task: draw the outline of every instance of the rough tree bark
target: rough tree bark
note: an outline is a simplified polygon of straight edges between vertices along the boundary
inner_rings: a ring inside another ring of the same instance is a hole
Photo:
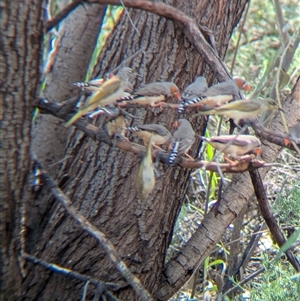
[[[72,83],[78,81],[83,81],[92,56],[104,15],[106,6],[94,4],[86,7],[82,6],[78,6],[59,26],[56,54],[53,57],[52,65],[45,79],[45,88],[41,96],[49,101],[60,102],[72,97],[76,91]],[[57,170],[57,166],[51,166],[62,159],[65,149],[68,131],[63,125],[62,121],[50,115],[46,115],[40,114],[36,120],[32,132],[32,150],[42,163],[48,167],[48,172],[54,176]]]
[[[139,277],[146,288],[155,296],[160,286],[160,278],[163,271],[166,250],[170,242],[173,227],[185,194],[190,171],[179,167],[174,168],[160,165],[160,175],[155,190],[144,205],[137,202],[135,184],[139,160],[133,155],[103,144],[96,143],[75,130],[70,138],[66,154],[67,158],[60,172],[60,176],[66,173],[70,176],[64,190],[72,200],[77,209],[108,236],[132,272]],[[95,76],[111,70],[138,51],[143,50],[127,61],[126,65],[135,68],[144,78],[144,83],[159,80],[173,80],[181,89],[198,74],[204,74],[211,80],[213,75],[183,33],[181,28],[172,22],[152,14],[130,9],[130,16],[141,35],[135,31],[125,14],[110,37],[100,57]],[[122,283],[122,279],[95,240],[81,230],[62,208],[49,199],[44,199],[50,207],[40,226],[43,234],[35,239],[39,243],[28,248],[28,252],[44,259],[106,281]],[[222,1],[218,2],[204,1],[199,2],[178,0],[167,2],[190,15],[197,21],[214,31],[219,55],[222,59],[226,51],[231,32],[241,16],[246,1]],[[39,267],[34,267],[29,263],[30,271],[23,285],[27,300],[69,299],[76,300],[80,298],[81,290],[83,284],[56,274],[50,274]],[[171,129],[171,121],[175,120],[177,114],[172,110],[166,110],[162,113],[155,110],[138,109],[131,112],[137,116],[134,123],[160,122]],[[130,288],[126,287],[116,293],[121,300],[136,300],[134,293]],[[169,288],[162,300],[176,292],[178,287]],[[198,134],[202,134],[204,121],[194,126]],[[89,287],[87,300],[92,297],[94,288]],[[195,155],[199,140],[191,151]],[[102,119],[97,124],[102,127],[106,122]],[[186,276],[190,275],[193,271],[187,271]]]
[[[94,49],[105,13],[105,6],[95,4],[85,7],[79,6],[60,24],[58,34],[57,49],[56,53],[53,57],[51,67],[45,78],[45,88],[42,93],[42,97],[51,102],[61,102],[75,96],[79,96],[79,89],[74,89],[72,83],[84,80]],[[63,124],[61,120],[51,115],[45,114],[39,114],[35,122],[31,132],[32,136],[31,150],[44,166],[47,166],[47,170],[53,177],[57,177],[58,162],[63,159],[69,131]],[[26,208],[28,212],[27,226],[31,236],[27,239],[30,244],[35,244],[35,239],[39,239],[39,235],[43,231],[42,227],[35,227],[41,223],[41,218],[47,213],[48,207],[43,198],[43,193],[49,194],[47,191],[43,191],[39,198],[32,199]]]
[[[1,80],[1,154],[0,158],[1,166],[1,183],[0,236],[1,248],[0,252],[1,274],[0,300],[16,300],[21,294],[21,273],[18,259],[20,255],[21,239],[21,212],[29,199],[30,194],[27,188],[26,178],[30,170],[30,133],[32,113],[33,108],[32,103],[38,93],[39,75],[39,68],[43,29],[42,25],[43,12],[42,7],[43,1],[37,0],[27,0],[23,1],[6,1],[1,3],[1,62],[0,66]]]

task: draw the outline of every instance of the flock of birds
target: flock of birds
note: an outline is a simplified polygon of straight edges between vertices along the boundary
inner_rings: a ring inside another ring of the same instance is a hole
[[[156,82],[148,84],[134,91],[131,81],[138,74],[129,67],[123,67],[116,75],[108,74],[104,78],[83,82],[74,83],[75,86],[92,93],[86,102],[66,124],[67,128],[84,115],[91,117],[102,114],[116,117],[107,124],[108,135],[125,139],[125,132],[130,131],[143,140],[147,150],[141,163],[137,178],[137,193],[139,200],[145,201],[155,186],[155,172],[152,157],[152,148],[159,148],[163,145],[167,145],[169,153],[169,163],[173,165],[178,155],[184,155],[193,160],[195,160],[187,154],[195,140],[195,133],[189,121],[181,117],[173,126],[177,128],[173,135],[161,124],[147,124],[131,127],[126,127],[124,114],[120,113],[123,108],[135,106],[166,107],[177,109],[180,115],[190,108],[197,108],[197,113],[193,117],[201,115],[225,115],[233,120],[237,127],[242,119],[252,118],[270,109],[279,109],[278,105],[273,99],[248,99],[238,100],[240,90],[251,90],[242,78],[230,80],[208,87],[205,77],[199,75],[192,84],[187,86],[181,94],[177,86],[171,82]],[[246,154],[261,154],[261,141],[253,135],[240,135],[225,135],[208,138],[202,137],[202,139],[227,156],[231,156],[235,160]],[[180,103],[164,103],[169,96],[177,99]]]

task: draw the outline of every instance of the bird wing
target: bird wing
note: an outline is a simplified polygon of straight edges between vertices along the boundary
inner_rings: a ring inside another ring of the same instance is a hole
[[[208,96],[227,95],[237,95],[239,92],[238,86],[236,84],[234,80],[227,80],[227,81],[220,83],[219,83],[208,88],[203,94],[203,96]]]
[[[260,103],[254,101],[248,100],[238,100],[240,101],[236,101],[229,103],[226,104],[216,108],[213,110],[211,111],[220,112],[230,110],[237,110],[237,111],[241,108],[242,111],[245,112],[249,112],[254,111],[260,108]],[[245,105],[246,104],[248,105]]]
[[[172,83],[168,82],[155,82],[146,85],[133,93],[135,95],[153,96],[162,95],[169,95],[171,86]]]
[[[99,89],[99,90],[94,93],[84,106],[84,107],[88,107],[96,102],[97,102],[102,99],[113,94],[115,92],[121,87],[121,80],[119,77],[115,76],[114,77],[110,79],[103,83],[103,84]]]
[[[158,124],[144,124],[146,125],[142,125],[138,127],[143,130],[151,131],[155,132],[160,135],[163,136],[171,135],[169,131],[163,126]]]
[[[205,77],[197,77],[195,81],[193,83],[186,87],[182,94],[182,98],[185,99],[189,99],[200,96],[208,89],[207,87],[207,83]]]

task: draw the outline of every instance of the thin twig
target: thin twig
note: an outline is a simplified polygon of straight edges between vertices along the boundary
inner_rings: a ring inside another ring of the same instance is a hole
[[[54,28],[56,26],[63,20],[74,10],[85,1],[81,0],[72,0],[69,4],[64,7],[55,17],[50,20],[49,20],[46,22],[45,29],[47,32]]]
[[[51,176],[45,171],[40,163],[36,160],[38,166],[42,173],[41,176],[43,182],[48,188],[54,196],[66,210],[80,225],[82,229],[86,231],[98,241],[106,252],[107,255],[114,264],[116,268],[124,278],[132,287],[140,299],[146,301],[152,301],[153,299],[147,290],[143,286],[138,278],[133,275],[129,270],[126,265],[121,259],[112,243],[108,240],[104,233],[99,230],[94,226],[83,216],[76,210],[70,200],[63,192],[58,186]]]
[[[194,46],[197,51],[201,54],[206,62],[216,75],[217,79],[220,81],[224,81],[231,78],[230,74],[223,62],[216,53],[211,45],[206,41],[204,34],[206,35],[211,32],[204,27],[200,25],[200,28],[193,19],[178,9],[174,7],[164,3],[160,2],[156,2],[144,0],[123,0],[124,6],[139,9],[153,13],[170,20],[175,21],[182,25],[185,31],[187,31],[187,37]],[[87,3],[96,3],[103,4],[120,5],[120,0],[86,0]]]
[[[63,275],[68,276],[86,283],[88,282],[96,286],[101,285],[99,284],[104,285],[107,287],[115,288],[116,289],[120,288],[118,284],[110,283],[105,283],[91,277],[74,271],[60,266],[56,264],[47,262],[37,258],[37,257],[30,255],[24,252],[22,256],[27,260],[35,264],[37,264],[43,266],[43,267],[52,271]]]
[[[131,18],[128,10],[125,5],[124,6],[123,0],[120,0],[121,3],[125,11],[125,12],[128,17],[131,24],[135,30],[138,34],[140,37],[141,35],[139,31],[134,24]]]
[[[183,167],[195,169],[200,168],[220,173],[220,172],[227,173],[238,173],[246,171],[250,168],[262,168],[269,166],[271,165],[261,161],[253,161],[252,156],[244,156],[243,160],[234,163],[234,164],[203,161],[195,161],[181,157],[178,157],[175,163]],[[143,154],[146,152],[146,148],[141,145],[133,143],[125,139],[114,140],[110,138],[106,130],[98,128],[90,123],[86,120],[81,118],[73,124],[91,138],[105,143],[111,146],[113,145],[120,149],[138,154]],[[60,113],[61,106],[59,104],[40,101],[39,107],[57,117],[67,121],[71,118],[72,114],[68,114],[64,116]],[[153,156],[159,158],[161,162],[169,165],[168,159],[169,155],[167,152],[159,150],[153,152]],[[276,166],[273,163],[272,166]]]
[[[256,197],[258,201],[261,212],[264,219],[269,228],[272,235],[279,246],[281,247],[286,241],[277,223],[275,218],[272,213],[270,207],[261,178],[259,172],[255,170],[250,170],[249,172]],[[285,253],[290,263],[292,264],[296,271],[300,272],[300,264],[297,259],[289,248]]]
[[[240,42],[244,26],[246,22],[249,10],[251,3],[251,1],[250,0],[247,4],[247,6],[244,13],[243,19],[240,25],[239,24],[238,38],[237,42],[235,46],[233,57],[231,64],[230,70],[230,74],[234,73],[233,72],[234,67],[237,54],[238,50],[239,50]]]
[[[87,292],[88,284],[89,286],[90,281],[89,280],[87,281],[86,282],[83,287],[83,292],[81,297],[81,301],[85,301],[86,296]]]

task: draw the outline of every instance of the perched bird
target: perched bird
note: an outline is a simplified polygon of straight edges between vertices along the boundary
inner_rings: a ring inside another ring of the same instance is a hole
[[[182,99],[185,100],[186,100],[197,97],[201,95],[208,89],[207,84],[206,78],[202,76],[198,76],[200,77],[196,77],[195,81],[191,84],[187,86],[184,90],[182,94]]]
[[[220,136],[215,136],[210,138],[202,137],[200,138],[205,141],[216,149],[222,152],[226,155],[231,155],[232,157],[236,157],[252,153],[259,155],[261,154],[261,142],[257,137],[249,135],[224,135]]]
[[[127,97],[122,97],[122,98],[118,100],[118,106],[121,107],[132,105],[137,106],[135,105],[140,105],[144,106],[144,105],[153,107],[157,107],[161,106],[164,101],[166,100],[164,95],[161,95],[157,96],[147,96],[131,97],[133,96]]]
[[[119,98],[123,95],[124,91],[123,83],[118,76],[115,76],[105,82],[99,89],[99,90],[94,93],[91,96],[83,107],[79,109],[79,111],[67,122],[66,127],[70,126],[82,116],[92,111],[100,106],[105,106],[113,103]]]
[[[147,147],[149,145],[150,137],[152,142],[153,146],[159,148],[158,146],[169,143],[169,142],[171,138],[171,134],[163,125],[155,124],[145,124],[140,126],[128,127],[127,129],[143,140],[145,146]]]
[[[124,115],[119,115],[119,116],[109,121],[106,126],[109,136],[112,137],[118,138],[125,139],[125,130],[126,126],[125,119]]]
[[[187,154],[187,153],[191,147],[195,140],[195,133],[190,123],[190,122],[185,119],[179,119],[177,123],[178,127],[178,128],[174,133],[171,139],[171,151],[169,155],[169,164],[173,164],[177,156],[181,154],[185,154],[187,156],[192,159],[194,159]]]
[[[208,89],[206,79],[205,77],[199,76],[200,77],[196,77],[195,81],[191,84],[187,86],[184,90],[182,94],[182,100],[183,100],[180,104],[178,110],[179,113],[182,113],[184,111],[184,107],[185,107],[188,100],[198,98],[196,97],[201,97],[202,94]]]
[[[104,78],[98,78],[85,82],[74,82],[73,85],[84,90],[90,91],[94,91],[98,90],[100,86],[104,83],[106,79]]]
[[[133,93],[134,95],[145,96],[158,96],[163,95],[167,97],[174,97],[180,100],[180,93],[178,88],[174,83],[170,82],[155,82],[146,85],[137,90]]]
[[[294,125],[288,128],[289,132],[289,134],[290,134],[293,141],[295,141],[296,144],[300,144],[300,122],[299,122]]]
[[[154,165],[153,165],[151,149],[152,145],[152,140],[150,137],[150,141],[148,145],[146,153],[143,159],[139,168],[137,179],[137,195],[139,200],[142,201],[146,201],[149,195],[152,191],[155,185],[155,180]]]
[[[117,72],[116,76],[120,77],[123,83],[125,93],[126,92],[130,92],[130,94],[133,90],[133,86],[131,82],[130,81],[133,77],[137,75],[137,71],[136,73],[132,68],[128,67],[123,67]]]
[[[106,81],[116,75],[112,74],[114,73],[106,73],[103,78],[96,78],[86,82],[77,82],[73,83],[73,85],[84,90],[91,91],[93,92],[99,90],[99,89],[104,83]],[[121,77],[119,78],[123,81],[124,87],[124,91],[132,92],[133,88],[132,84],[130,82],[131,77],[136,74],[138,74],[131,68],[127,67],[123,67],[117,72],[116,76],[117,76]]]
[[[251,99],[239,100],[229,103],[223,105],[215,108],[211,110],[203,111],[198,113],[193,116],[194,117],[201,115],[209,115],[213,114],[216,115],[226,115],[227,117],[232,118],[235,124],[238,125],[240,120],[248,118],[251,118],[268,110],[280,109],[276,101],[272,99],[268,98],[269,99]]]
[[[230,100],[235,97],[238,97],[238,94],[240,90],[244,90],[248,91],[250,90],[250,86],[242,79],[238,78],[234,78],[217,84],[210,87],[204,90],[195,97],[189,99],[184,102],[183,106],[186,107],[193,104],[197,103],[201,104],[202,99],[212,97],[222,96],[226,95],[230,95],[233,97]]]

